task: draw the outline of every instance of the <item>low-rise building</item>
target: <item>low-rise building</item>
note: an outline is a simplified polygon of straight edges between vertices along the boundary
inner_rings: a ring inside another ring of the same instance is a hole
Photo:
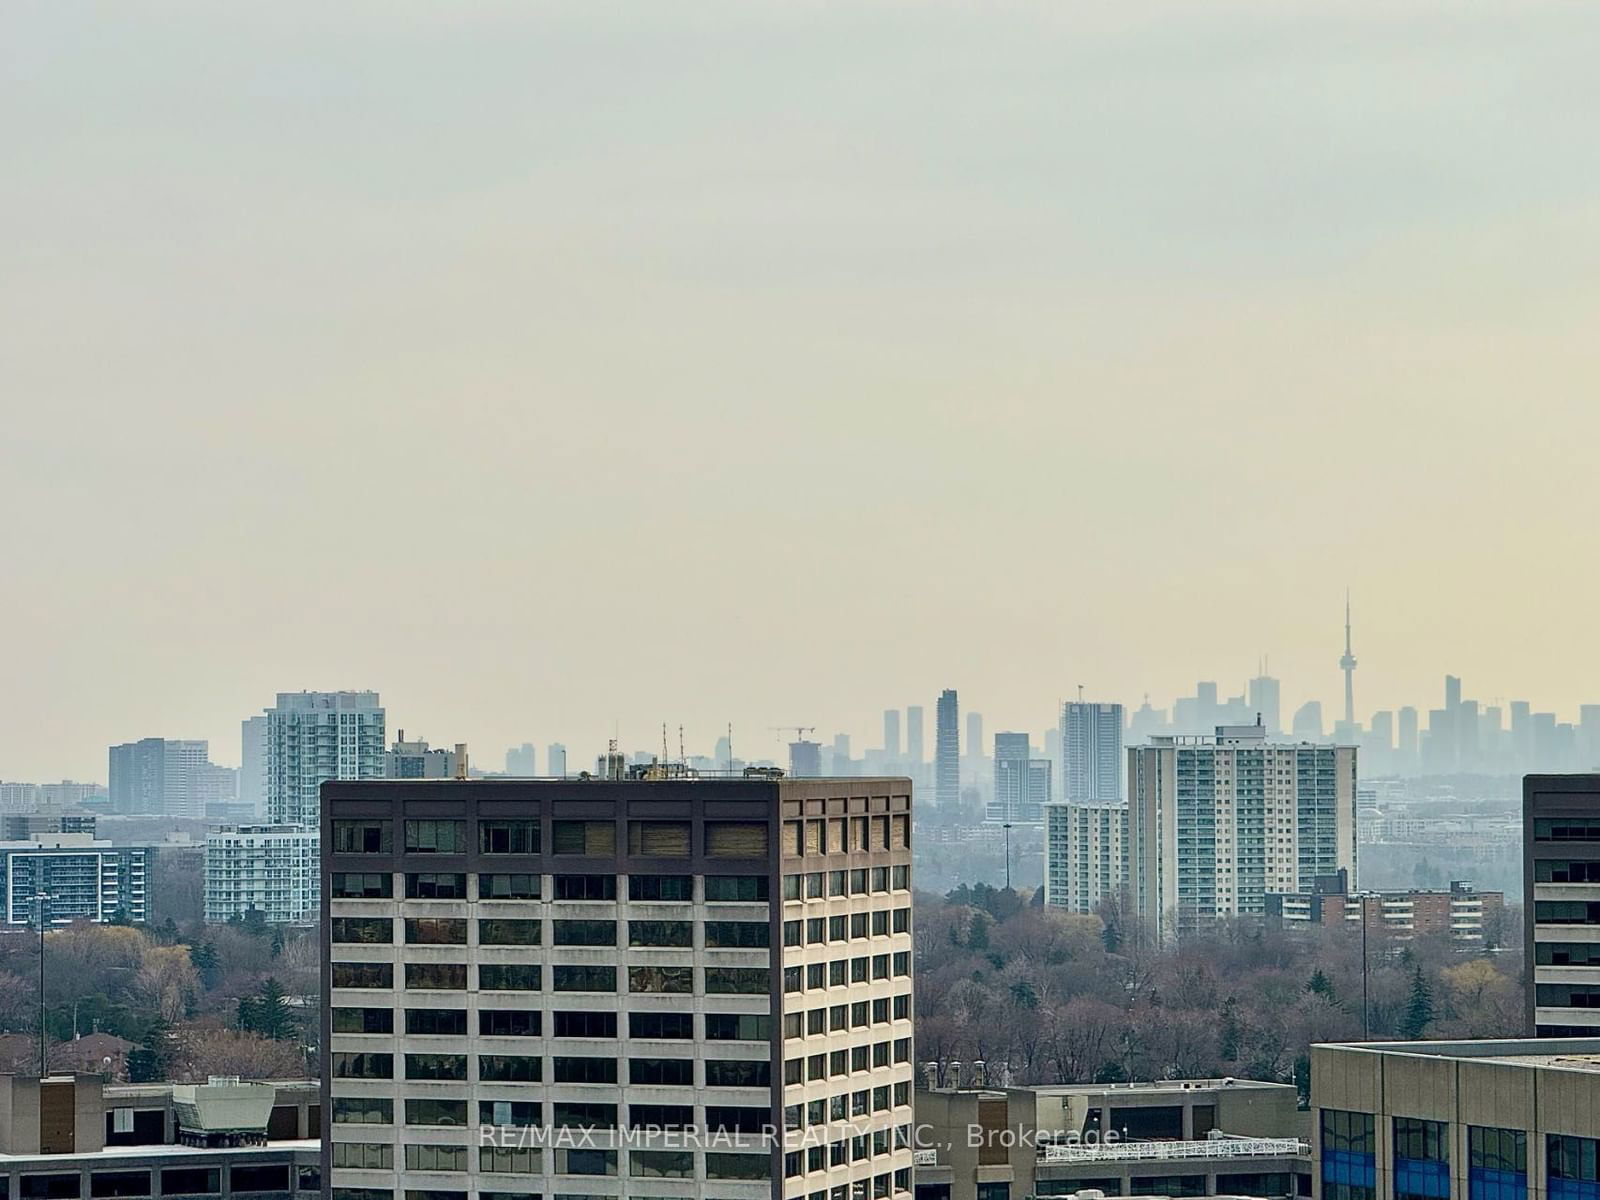
[[[163,1084],[107,1086],[95,1075],[36,1077],[0,1074],[0,1195],[37,1200],[185,1197],[191,1200],[247,1196],[254,1200],[308,1200],[322,1192],[320,1100],[316,1083],[246,1083],[228,1077],[202,1085]]]
[[[316,913],[305,907],[308,896],[314,901],[319,895],[320,865],[317,830],[283,825],[222,825],[208,835],[205,850],[204,916],[209,924],[246,918],[252,910],[259,911],[268,923],[311,923]]]
[[[147,871],[149,852],[146,848],[116,846],[87,832],[44,834],[24,840],[0,842],[0,928],[36,928],[42,903],[44,922],[62,927],[80,919],[103,924],[117,919],[142,924],[147,918]]]
[[[1123,1084],[1063,1085],[1033,1088],[950,1087],[919,1091],[915,1099],[918,1135],[914,1168],[915,1200],[1014,1200],[1097,1191],[1107,1196],[1249,1196],[1283,1198],[1310,1195],[1311,1159],[1293,1085],[1227,1079]]]
[[[1452,881],[1448,889],[1348,892],[1348,874],[1343,870],[1317,878],[1309,892],[1267,894],[1265,911],[1268,919],[1289,928],[1310,926],[1360,928],[1364,921],[1369,932],[1381,929],[1402,939],[1422,935],[1446,936],[1470,945],[1482,945],[1496,928],[1505,908],[1502,892],[1480,891],[1469,881]]]
[[[1312,1046],[1313,1149],[1317,1200],[1591,1200],[1600,1194],[1600,1038],[1546,1038],[1484,1041],[1340,1044]]]

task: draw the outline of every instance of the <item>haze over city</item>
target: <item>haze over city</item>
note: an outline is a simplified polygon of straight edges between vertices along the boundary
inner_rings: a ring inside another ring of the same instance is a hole
[[[1600,16],[1583,4],[879,5],[340,4],[308,11],[247,2],[215,6],[11,5],[0,41],[0,126],[17,162],[0,204],[9,231],[0,281],[0,502],[10,516],[1,615],[10,685],[0,695],[5,778],[103,777],[106,745],[154,732],[208,739],[232,762],[239,721],[287,688],[376,688],[406,729],[493,755],[524,740],[650,746],[665,720],[705,750],[730,720],[750,753],[783,753],[769,726],[798,721],[872,741],[882,706],[923,704],[951,685],[996,728],[1042,728],[1081,682],[1093,697],[1164,704],[1206,678],[1235,693],[1266,654],[1291,706],[1311,697],[1338,711],[1343,591],[1355,596],[1358,711],[1435,703],[1446,670],[1483,698],[1524,696],[1564,717],[1600,695],[1589,511],[1574,498],[1600,427],[1593,403],[1600,166],[1582,147],[1599,89],[1588,53]]]

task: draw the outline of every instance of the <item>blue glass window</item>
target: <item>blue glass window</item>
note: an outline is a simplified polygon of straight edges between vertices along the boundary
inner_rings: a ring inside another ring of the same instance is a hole
[[[1320,1122],[1322,1191],[1324,1200],[1375,1200],[1376,1188],[1374,1120],[1372,1114],[1323,1109]]]
[[[1562,1135],[1547,1135],[1547,1191],[1549,1200],[1600,1200],[1600,1171],[1597,1167],[1597,1148],[1600,1144],[1596,1139]]]
[[[1468,1126],[1469,1168],[1469,1200],[1527,1200],[1526,1132],[1519,1130],[1488,1127]]]
[[[1395,1200],[1446,1200],[1450,1195],[1450,1177],[1447,1126],[1442,1122],[1396,1116],[1393,1125],[1393,1188]]]

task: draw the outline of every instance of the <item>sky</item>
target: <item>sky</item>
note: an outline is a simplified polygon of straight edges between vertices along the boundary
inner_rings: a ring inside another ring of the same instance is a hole
[[[705,752],[730,720],[740,752],[781,754],[773,726],[804,723],[877,745],[880,711],[955,687],[991,728],[1044,729],[1062,696],[1168,703],[1204,677],[1235,693],[1267,654],[1289,709],[1310,697],[1338,707],[1344,589],[1355,602],[1358,710],[1438,704],[1446,670],[1480,699],[1526,697],[1567,717],[1600,694],[1593,488],[1600,419],[1600,158],[1594,140],[1600,7],[1542,0],[1087,3],[688,0],[673,4],[230,0],[230,4],[17,0],[0,11],[0,515],[0,779],[104,778],[106,745],[147,736],[210,737],[216,761],[238,762],[238,721],[289,689],[377,688],[392,724],[496,766],[506,745],[564,740],[581,760],[617,731],[626,749],[657,744],[662,721]]]

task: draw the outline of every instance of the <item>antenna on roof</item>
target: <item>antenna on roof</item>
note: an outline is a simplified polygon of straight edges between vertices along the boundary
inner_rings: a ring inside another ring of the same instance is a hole
[[[666,722],[662,723],[662,749],[661,762],[664,764],[669,761],[668,742],[668,727]]]
[[[728,769],[730,773],[733,771],[734,763],[734,758],[732,738],[732,726],[730,721],[727,726]]]
[[[684,748],[684,732],[683,725],[680,723],[678,731],[679,737],[679,762],[686,764],[687,760]]]

